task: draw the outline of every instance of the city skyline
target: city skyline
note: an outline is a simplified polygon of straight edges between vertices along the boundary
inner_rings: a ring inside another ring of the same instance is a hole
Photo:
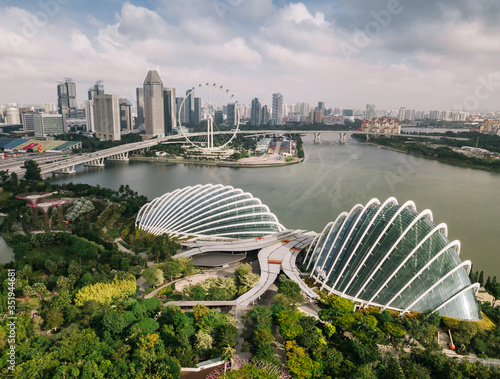
[[[231,89],[240,103],[249,104],[255,96],[270,105],[272,93],[282,92],[286,104],[324,101],[328,107],[364,108],[367,103],[375,103],[380,110],[399,108],[465,110],[499,110],[500,74],[494,65],[500,52],[500,27],[494,24],[500,5],[492,1],[470,4],[464,1],[441,1],[423,5],[416,1],[359,1],[354,4],[343,0],[297,2],[261,0],[252,2],[196,0],[188,4],[165,0],[139,2],[43,0],[19,3],[7,0],[0,7],[0,52],[5,58],[0,61],[0,102],[31,104],[55,101],[54,84],[63,77],[72,77],[77,84],[77,98],[80,103],[86,98],[86,91],[98,80],[103,80],[106,86],[122,98],[134,99],[135,89],[142,84],[145,71],[156,69],[167,86],[182,89],[207,81],[218,82]]]

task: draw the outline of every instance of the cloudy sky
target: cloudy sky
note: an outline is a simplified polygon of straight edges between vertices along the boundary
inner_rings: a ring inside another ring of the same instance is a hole
[[[481,109],[500,110],[500,22],[500,2],[496,0],[320,0],[297,2],[278,0],[134,0],[125,2],[117,0],[0,0],[0,102],[17,102],[28,104],[56,101],[56,83],[64,77],[71,77],[77,82],[78,102],[85,100],[88,87],[97,80],[103,80],[107,92],[134,99],[135,87],[141,86],[149,69],[157,69],[166,85],[176,87],[180,92],[201,82],[217,82],[230,89],[241,103],[248,103],[255,97],[270,105],[272,92],[282,92],[285,103],[325,101],[327,107],[363,107],[368,103],[375,103],[377,108],[456,109]]]

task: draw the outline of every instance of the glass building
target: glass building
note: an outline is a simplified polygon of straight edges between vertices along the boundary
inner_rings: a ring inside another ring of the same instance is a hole
[[[261,200],[242,190],[228,186],[207,184],[179,189],[156,198],[142,207],[136,219],[136,228],[158,236],[166,232],[173,237],[189,238],[194,237],[210,237],[218,239],[252,238],[271,234],[285,230],[276,217]]]
[[[475,295],[479,288],[479,283],[471,284],[468,274],[471,268],[471,261],[460,262],[460,241],[449,242],[447,238],[448,233],[446,224],[434,225],[432,213],[429,209],[419,213],[411,200],[400,206],[395,198],[390,198],[382,204],[374,198],[365,205],[357,204],[348,212],[341,213],[334,222],[329,223],[315,239],[307,251],[304,261],[304,265],[314,279],[329,292],[358,302],[365,306],[371,305],[403,312],[411,311],[438,310],[441,315],[468,320],[482,319]]]

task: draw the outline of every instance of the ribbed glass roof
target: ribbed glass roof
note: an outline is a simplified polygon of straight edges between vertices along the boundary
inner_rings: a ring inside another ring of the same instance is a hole
[[[315,279],[330,292],[358,301],[363,304],[404,311],[423,311],[429,309],[438,309],[442,315],[471,320],[476,320],[481,318],[475,295],[479,287],[478,283],[471,285],[468,274],[471,266],[470,261],[461,262],[459,257],[460,249],[459,241],[448,242],[446,224],[434,225],[431,211],[417,212],[415,204],[410,201],[400,206],[393,197],[381,204],[377,199],[373,199],[364,206],[359,204],[353,207],[350,212],[341,214],[335,222],[328,224],[307,253],[304,263]]]
[[[160,235],[167,232],[173,236],[192,237],[209,236],[219,238],[251,238],[271,234],[285,230],[273,213],[258,199],[240,189],[229,186],[207,184],[183,188],[166,194],[153,200],[142,207],[136,219],[136,227],[154,235]]]

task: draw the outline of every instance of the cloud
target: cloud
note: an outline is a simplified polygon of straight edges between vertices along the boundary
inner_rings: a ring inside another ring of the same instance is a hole
[[[115,17],[110,19],[92,7],[87,14],[80,15],[68,4],[63,16],[40,18],[39,10],[25,10],[22,6],[0,7],[0,101],[17,101],[26,103],[55,102],[55,84],[65,76],[72,76],[77,82],[79,101],[85,99],[85,91],[96,79],[102,79],[107,92],[134,98],[135,87],[141,86],[148,69],[157,69],[166,85],[177,87],[179,93],[199,82],[218,82],[234,90],[240,102],[247,103],[254,97],[259,97],[264,104],[269,104],[272,92],[282,92],[286,103],[326,101],[327,106],[363,107],[367,103],[376,103],[377,107],[448,108],[470,94],[477,84],[478,77],[495,71],[500,53],[500,27],[496,22],[500,13],[500,3],[490,0],[479,2],[440,0],[428,3],[421,0],[315,0],[304,2],[261,0],[250,1],[230,0],[194,0],[187,2],[159,0],[154,8],[141,6],[136,1],[106,3],[107,15],[115,5]],[[493,94],[481,107],[496,107],[499,95]],[[352,55],[346,54],[345,45],[354,48]]]

